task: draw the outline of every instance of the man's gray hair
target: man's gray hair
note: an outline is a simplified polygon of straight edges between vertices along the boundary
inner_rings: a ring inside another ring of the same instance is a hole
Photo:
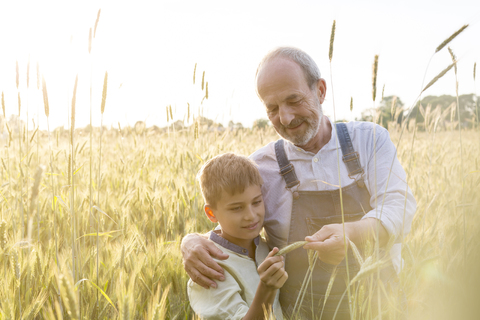
[[[313,59],[305,52],[297,48],[293,47],[279,47],[274,49],[265,55],[261,61],[258,67],[256,72],[256,76],[257,76],[262,67],[268,62],[272,60],[277,57],[281,57],[289,59],[298,64],[302,69],[308,85],[312,90],[313,88],[321,77],[320,71],[317,65]]]

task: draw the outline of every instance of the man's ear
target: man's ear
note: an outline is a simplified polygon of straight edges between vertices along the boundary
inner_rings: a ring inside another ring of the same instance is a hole
[[[324,100],[325,100],[326,94],[327,89],[326,82],[323,78],[320,78],[317,82],[316,88],[317,94],[320,104],[323,104]]]
[[[211,206],[207,205],[205,205],[204,208],[205,213],[208,219],[212,222],[217,223],[218,221],[214,214],[212,209]]]

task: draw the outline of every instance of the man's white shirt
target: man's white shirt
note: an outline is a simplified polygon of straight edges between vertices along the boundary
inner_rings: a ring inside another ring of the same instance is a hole
[[[364,178],[366,186],[371,196],[370,205],[373,209],[365,214],[364,218],[372,217],[380,220],[390,236],[395,237],[395,243],[390,252],[393,264],[398,273],[401,268],[401,239],[409,232],[414,214],[416,210],[416,202],[410,189],[407,185],[405,172],[397,158],[395,146],[390,139],[388,131],[380,126],[367,122],[350,122],[346,124],[352,141],[353,147],[359,154],[361,165],[365,172]],[[285,146],[286,155],[293,165],[300,184],[296,190],[301,191],[313,191],[334,190],[355,183],[354,179],[350,178],[346,167],[342,160],[343,155],[336,133],[334,125],[329,118],[332,129],[331,140],[317,153],[308,152],[286,141]],[[287,244],[290,225],[293,198],[290,190],[286,189],[283,177],[279,173],[274,147],[274,141],[254,153],[249,157],[256,162],[264,182],[262,190],[266,211],[264,226],[270,249],[274,246],[281,248]],[[338,165],[340,165],[340,182]]]

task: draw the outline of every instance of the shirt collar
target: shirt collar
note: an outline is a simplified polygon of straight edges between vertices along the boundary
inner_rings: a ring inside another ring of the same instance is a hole
[[[248,249],[242,247],[235,244],[234,244],[218,235],[217,232],[220,234],[221,230],[213,230],[210,234],[210,235],[209,239],[227,249],[242,255],[248,256],[250,254],[249,253]],[[258,235],[254,240],[256,247],[258,247],[260,239],[260,235]]]
[[[335,150],[336,148],[336,127],[335,125],[329,117],[327,117],[332,129],[330,140],[320,149],[318,153],[322,152],[323,151],[328,151]],[[291,142],[287,140],[283,139],[286,141],[286,145],[289,151],[295,154],[307,154],[314,155],[314,153],[306,151],[300,147],[299,147],[295,145]]]

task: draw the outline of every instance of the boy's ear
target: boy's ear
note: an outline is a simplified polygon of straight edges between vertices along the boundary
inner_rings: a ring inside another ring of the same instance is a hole
[[[218,221],[214,214],[212,209],[209,205],[205,205],[204,208],[205,213],[208,218],[211,222],[217,223]]]

